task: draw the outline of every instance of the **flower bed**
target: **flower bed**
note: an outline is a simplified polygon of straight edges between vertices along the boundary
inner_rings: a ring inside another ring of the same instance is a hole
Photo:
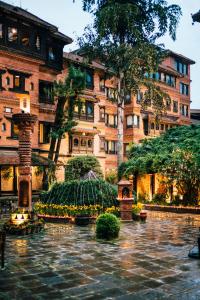
[[[81,206],[69,205],[46,204],[41,203],[36,203],[34,207],[34,211],[38,214],[39,217],[46,218],[53,220],[54,219],[66,221],[68,221],[72,218],[76,217],[77,216],[86,216],[93,217],[98,216],[102,211],[103,213],[103,207],[99,205],[90,205],[86,206],[86,205]]]

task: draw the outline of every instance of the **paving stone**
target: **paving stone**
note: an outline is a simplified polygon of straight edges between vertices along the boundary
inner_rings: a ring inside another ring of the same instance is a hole
[[[95,241],[95,225],[80,227],[69,224],[46,224],[46,232],[31,237],[26,236],[22,237],[7,236],[6,247],[6,268],[0,272],[0,300],[13,300],[74,299],[96,300],[100,299],[137,300],[175,299],[187,300],[200,299],[200,261],[189,259],[187,254],[194,243],[194,239],[198,234],[198,227],[200,227],[200,219],[198,215],[180,215],[168,213],[148,212],[148,218],[146,223],[132,223],[122,224],[119,239],[111,242]]]

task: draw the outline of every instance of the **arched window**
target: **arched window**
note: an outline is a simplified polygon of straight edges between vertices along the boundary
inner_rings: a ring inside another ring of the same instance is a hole
[[[9,87],[10,83],[10,78],[8,77],[6,77],[6,85],[8,85]]]
[[[88,148],[92,148],[92,144],[93,146],[92,141],[92,140],[88,140]]]
[[[84,147],[86,146],[86,140],[85,139],[81,139],[81,146]]]
[[[79,145],[79,140],[76,138],[75,138],[73,143],[74,145],[74,147],[78,147]]]
[[[34,83],[32,81],[30,84],[30,90],[33,91],[34,89]]]

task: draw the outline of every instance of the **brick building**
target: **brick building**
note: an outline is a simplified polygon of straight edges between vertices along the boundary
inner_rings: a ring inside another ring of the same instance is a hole
[[[0,2],[0,174],[1,178],[0,185],[0,194],[17,192],[17,177],[18,153],[17,128],[13,125],[11,120],[12,114],[23,110],[38,115],[38,121],[34,129],[33,138],[33,155],[32,159],[33,171],[33,190],[39,190],[42,186],[42,176],[39,166],[48,164],[47,160],[50,138],[50,132],[55,115],[55,104],[52,98],[53,80],[62,79],[67,75],[69,64],[73,64],[82,68],[86,73],[86,89],[80,96],[82,107],[75,107],[74,116],[79,123],[73,130],[72,136],[67,136],[62,140],[59,160],[61,164],[57,172],[58,180],[64,180],[64,166],[71,157],[82,154],[92,154],[98,158],[104,171],[117,168],[117,106],[113,101],[116,83],[115,78],[106,79],[105,67],[95,61],[86,67],[83,63],[83,58],[73,53],[63,53],[63,47],[72,42],[70,38],[60,33],[56,27],[19,8]],[[171,51],[168,58],[160,65],[158,73],[151,74],[152,80],[156,80],[159,85],[170,95],[172,101],[167,104],[167,112],[163,117],[159,125],[155,124],[151,103],[146,111],[142,111],[140,103],[144,92],[143,87],[136,95],[126,94],[124,129],[124,156],[126,160],[126,151],[130,143],[139,141],[145,137],[151,137],[159,134],[172,127],[190,123],[190,65],[194,63],[192,60]]]

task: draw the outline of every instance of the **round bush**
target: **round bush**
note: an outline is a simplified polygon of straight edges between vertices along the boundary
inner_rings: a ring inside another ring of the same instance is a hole
[[[96,234],[97,238],[110,240],[118,237],[120,229],[120,222],[118,218],[114,215],[112,214],[106,213],[99,216],[96,223]]]

